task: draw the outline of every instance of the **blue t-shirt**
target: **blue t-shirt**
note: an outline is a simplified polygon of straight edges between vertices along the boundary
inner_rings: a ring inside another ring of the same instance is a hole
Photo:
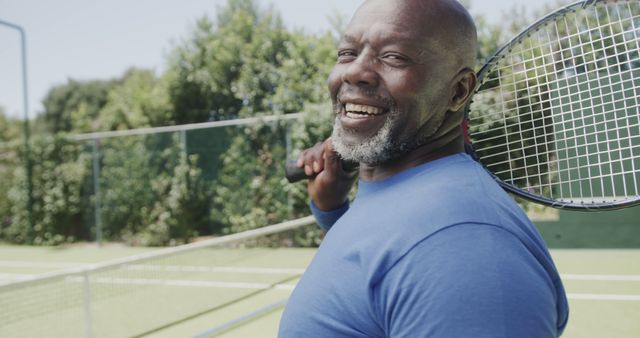
[[[330,229],[312,262],[298,284],[287,305],[280,324],[279,338],[411,337],[454,338],[458,337],[491,338],[535,338],[558,337],[566,324],[568,313],[567,301],[559,275],[539,233],[517,205],[475,161],[463,154],[457,154],[404,171],[383,181],[370,182],[360,181],[357,197],[348,209],[325,213],[315,210],[323,225]]]

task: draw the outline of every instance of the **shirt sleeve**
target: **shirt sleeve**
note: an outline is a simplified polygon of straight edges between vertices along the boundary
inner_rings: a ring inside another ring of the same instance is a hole
[[[463,224],[445,229],[418,243],[390,269],[376,287],[374,303],[388,337],[408,337],[450,338],[463,337],[486,338],[550,338],[559,336],[564,325],[557,312],[557,295],[549,276],[518,238],[505,230],[491,225]]]
[[[346,201],[343,205],[338,208],[334,210],[328,211],[324,211],[319,209],[311,199],[310,206],[311,211],[317,222],[324,230],[328,231],[335,223],[349,208],[349,201]]]

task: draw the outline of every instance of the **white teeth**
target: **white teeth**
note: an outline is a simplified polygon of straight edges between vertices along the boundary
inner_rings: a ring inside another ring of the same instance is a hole
[[[346,115],[348,118],[355,119],[365,119],[369,117],[370,115],[359,113],[357,113],[347,112]]]
[[[384,110],[380,108],[371,106],[354,104],[348,102],[345,106],[346,111],[350,113],[363,113],[371,115],[378,115],[383,114]]]

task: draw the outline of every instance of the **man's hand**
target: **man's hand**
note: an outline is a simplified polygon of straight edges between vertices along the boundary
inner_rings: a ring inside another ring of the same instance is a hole
[[[357,176],[357,171],[348,172],[343,169],[339,156],[334,150],[330,137],[325,142],[317,144],[311,148],[307,149],[301,153],[296,163],[299,168],[303,168],[308,176],[316,175],[315,178],[308,180],[308,192],[310,197],[314,203],[320,210],[327,211],[333,210],[338,208],[347,201],[348,194]]]

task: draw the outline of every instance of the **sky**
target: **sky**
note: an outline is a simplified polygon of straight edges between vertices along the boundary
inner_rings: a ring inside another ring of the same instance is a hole
[[[174,46],[188,37],[197,19],[205,15],[213,18],[217,7],[224,5],[227,0],[111,0],[107,1],[87,0],[0,0],[0,20],[19,25],[27,32],[27,54],[28,112],[30,118],[43,111],[41,102],[51,87],[65,83],[69,80],[109,79],[121,76],[130,67],[153,69],[160,75],[166,68],[167,56]],[[350,16],[363,0],[257,0],[261,6],[274,5],[290,28],[302,28],[309,32],[321,32],[331,29],[327,17],[336,12]],[[20,118],[24,116],[23,101],[20,38],[18,31],[0,24],[0,105],[8,115]],[[471,13],[484,15],[490,22],[498,22],[516,6],[533,11],[558,0],[471,0]]]

